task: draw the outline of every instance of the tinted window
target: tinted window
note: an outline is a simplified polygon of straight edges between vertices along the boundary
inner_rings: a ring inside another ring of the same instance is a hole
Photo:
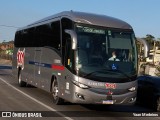
[[[17,32],[15,36],[15,47],[42,47],[46,46],[53,47],[58,50],[61,50],[59,49],[60,47],[60,21],[58,21],[48,24],[42,25],[35,27],[23,30]]]
[[[19,44],[21,44],[21,38],[22,36],[20,31],[18,31],[17,33],[16,31],[15,39],[14,43],[15,47],[19,47]]]
[[[66,50],[65,49],[66,41],[70,39],[70,35],[69,35],[64,31],[67,29],[71,29],[69,30],[73,29],[73,24],[71,20],[66,18],[62,18],[61,22],[62,26],[62,57],[63,55],[62,60],[64,65],[65,59],[65,54]]]

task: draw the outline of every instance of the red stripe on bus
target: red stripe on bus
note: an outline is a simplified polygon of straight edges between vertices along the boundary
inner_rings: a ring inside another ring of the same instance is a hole
[[[56,65],[52,65],[52,69],[60,70],[64,70],[64,66]]]

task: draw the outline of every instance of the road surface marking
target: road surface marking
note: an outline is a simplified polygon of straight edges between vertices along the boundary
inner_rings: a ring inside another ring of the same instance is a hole
[[[2,78],[0,78],[1,81],[5,83],[9,86],[13,88],[15,90],[19,92],[25,96],[36,102],[41,105],[50,110],[55,112],[59,115],[67,119],[68,120],[74,120],[72,118],[68,117],[61,113],[57,111],[49,106],[34,98],[20,90],[9,83],[7,82]]]

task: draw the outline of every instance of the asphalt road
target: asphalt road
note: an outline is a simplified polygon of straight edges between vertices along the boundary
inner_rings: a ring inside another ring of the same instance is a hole
[[[22,119],[22,117],[28,116],[33,113],[37,113],[38,119],[37,117],[38,120],[45,119],[47,116],[47,120],[53,119],[64,120],[71,120],[75,119],[82,120],[92,120],[96,119],[106,120],[106,118],[109,118],[110,120],[121,119],[125,120],[146,119],[160,120],[160,115],[159,113],[159,117],[132,117],[136,114],[137,115],[145,115],[141,113],[150,113],[157,114],[152,110],[138,105],[130,106],[115,105],[111,106],[101,105],[80,105],[76,104],[66,103],[63,105],[54,105],[52,101],[52,98],[50,94],[44,91],[34,87],[28,86],[30,87],[19,87],[17,83],[17,79],[12,76],[11,67],[12,66],[0,66],[0,117],[1,115],[0,120],[4,120],[13,119],[18,120]],[[1,112],[7,112],[11,113],[12,118],[8,117],[2,118],[2,113],[4,117],[7,114]],[[34,120],[37,118],[28,118],[29,120],[34,119]],[[42,115],[42,118],[38,117]],[[15,116],[19,115],[19,117]]]

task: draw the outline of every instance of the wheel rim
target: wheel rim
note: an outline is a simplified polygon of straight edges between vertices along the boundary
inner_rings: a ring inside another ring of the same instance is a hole
[[[21,82],[21,74],[19,74],[19,76],[18,81],[20,85]]]
[[[52,91],[52,95],[55,100],[57,99],[58,95],[58,86],[56,81],[54,81]]]

